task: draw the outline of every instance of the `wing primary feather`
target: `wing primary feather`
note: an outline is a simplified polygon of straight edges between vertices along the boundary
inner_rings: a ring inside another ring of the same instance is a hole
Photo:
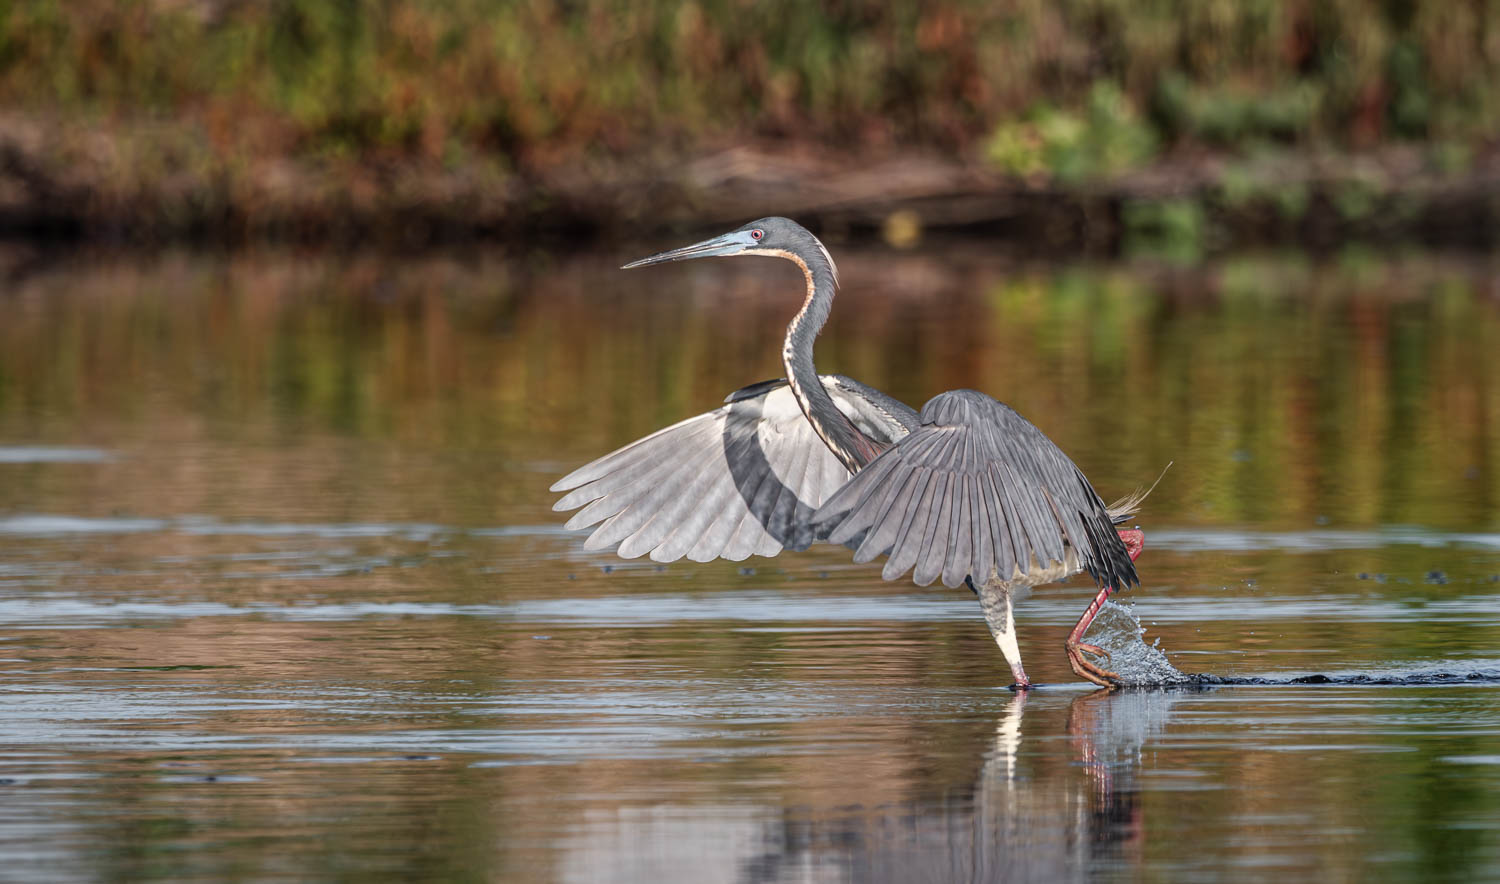
[[[808,464],[813,450],[811,444],[794,445],[789,453],[790,461],[783,467],[784,475],[779,475],[779,485],[766,524],[768,534],[779,541],[790,536],[799,501],[796,489],[802,487],[808,468]],[[778,475],[774,463],[767,463],[773,475]]]
[[[655,444],[696,422],[715,423],[729,413],[727,406],[683,420],[654,432],[586,464],[553,483],[549,490],[556,492],[568,490],[588,483],[621,468],[628,460],[646,456]]]
[[[971,512],[971,536],[973,565],[968,574],[982,585],[988,582],[996,572],[998,551],[994,543],[990,520],[990,511],[982,472],[966,476]]]
[[[663,457],[641,469],[630,472],[618,472],[603,476],[565,497],[564,501],[587,491],[594,501],[572,517],[565,527],[572,529],[587,526],[619,513],[639,498],[642,489],[651,490],[660,481],[660,477],[674,469],[677,465],[674,458]],[[697,438],[701,433],[701,427],[695,429],[679,440],[677,447],[686,448],[690,451],[704,443]]]
[[[968,485],[967,476],[961,473],[952,476],[950,483],[950,516],[949,533],[946,550],[947,554],[940,575],[944,585],[953,589],[961,584],[971,569],[972,555],[970,518],[971,510],[968,498]]]
[[[684,535],[679,541],[674,534],[671,548],[659,556],[653,550],[653,558],[659,561],[668,561],[685,556],[694,561],[707,561],[717,557],[732,534],[734,527],[747,512],[734,477],[727,468],[716,477],[712,486],[704,495],[691,522],[686,523],[675,533]],[[735,440],[725,459],[740,458],[750,445],[743,438]]]
[[[771,497],[781,483],[772,470],[764,469],[750,485],[741,491],[747,510],[722,554],[725,558],[735,561],[740,561],[752,554],[760,547],[765,531],[761,520]]]
[[[1045,517],[1050,520],[1050,516],[1044,516],[1036,504],[1035,496],[1027,492],[1010,464],[1002,463],[996,465],[997,481],[1004,482],[1006,501],[1015,510],[1017,517],[1012,529],[1019,551],[1023,549],[1019,563],[1023,572],[1036,567],[1044,567],[1053,559],[1047,538],[1039,530]]]
[[[720,513],[728,493],[732,493],[732,481],[723,475],[713,476],[698,498],[698,504],[686,519],[682,520],[650,553],[651,560],[659,562],[673,562],[687,555],[694,547]]]
[[[779,483],[770,467],[761,441],[758,423],[748,423],[737,430],[739,434],[730,454],[730,464],[743,463],[757,451],[760,456],[755,472],[746,476],[743,484],[731,474],[730,485],[737,498],[727,513],[712,525],[715,553],[695,560],[705,560],[717,556],[736,561],[741,560],[760,549],[764,530],[756,511],[755,504],[767,482]],[[707,552],[695,545],[689,557]]]
[[[623,542],[648,526],[659,515],[664,504],[674,499],[673,493],[697,467],[708,464],[714,452],[690,449],[688,463],[667,461],[621,491],[611,493],[596,503],[607,501],[623,503],[623,509],[599,526],[584,545],[588,549],[604,548]],[[645,551],[632,545],[629,556],[621,553],[622,557],[633,558]]]
[[[697,562],[707,562],[719,557],[722,553],[738,523],[741,513],[737,511],[731,511],[726,507],[716,514],[699,536],[686,555],[689,560]]]
[[[651,512],[645,508],[637,505],[639,499],[628,493],[633,490],[638,493],[642,489],[649,491],[660,477],[671,471],[673,464],[664,464],[620,491],[601,498],[588,506],[567,523],[568,528],[583,527],[596,521],[602,521],[585,542],[585,549],[595,550],[613,546],[638,529],[650,517]],[[612,510],[613,514],[604,519],[600,514]]]
[[[901,521],[920,475],[915,469],[892,473],[890,493],[879,502],[879,506],[869,520],[868,531],[855,553],[853,562],[864,563],[893,548],[901,526]]]
[[[916,467],[913,483],[903,505],[899,504],[892,509],[892,523],[896,531],[896,538],[888,547],[888,558],[882,572],[883,579],[890,580],[897,579],[913,566],[925,528],[925,520],[921,517],[925,506],[925,496],[929,493],[932,482],[932,472],[923,467]]]
[[[996,573],[1001,581],[1009,581],[1013,579],[1017,567],[1025,553],[1024,548],[1018,545],[1011,524],[1016,518],[1009,510],[1008,502],[997,482],[992,470],[986,470],[981,474],[991,533],[991,541],[995,548]]]
[[[1081,561],[1092,552],[1092,544],[1080,512],[1074,507],[1059,503],[1055,496],[1045,487],[1043,493],[1061,532],[1063,538],[1077,553]]]
[[[914,568],[914,579],[918,585],[928,586],[941,575],[948,556],[953,505],[953,473],[944,471],[935,475],[932,492],[929,497],[930,505],[927,514],[927,526]]]
[[[1065,557],[1062,540],[1062,527],[1046,499],[1046,489],[1042,486],[1034,493],[1020,493],[1015,495],[1024,502],[1028,512],[1024,526],[1029,538],[1030,545],[1040,564],[1046,565],[1063,562]],[[1012,476],[1019,480],[1013,467]],[[1017,484],[1018,489],[1024,487]]]
[[[742,434],[731,439],[723,453],[723,460],[716,465],[720,468],[709,471],[709,481],[687,493],[694,504],[691,511],[651,553],[651,559],[660,562],[670,562],[693,554],[718,521],[730,512],[743,512],[743,507],[739,505],[734,477],[728,465],[738,461],[749,447],[750,441]],[[701,554],[695,561],[706,561],[717,557],[719,549],[715,549],[706,555]]]
[[[859,473],[847,481],[824,501],[814,519],[814,524],[828,524],[848,514],[866,510],[872,500],[877,500],[883,491],[888,490],[890,476],[902,463],[900,453],[887,453],[879,457]]]
[[[635,503],[653,514],[638,529],[622,541],[616,553],[623,558],[631,559],[652,551],[686,518],[693,506],[701,502],[701,494],[692,493],[698,483],[707,478],[715,460],[722,456],[717,452],[709,451],[681,465],[653,492],[651,497]]]
[[[863,472],[857,475],[836,492],[814,517],[814,524],[826,526],[838,518],[844,519],[828,529],[828,540],[833,543],[844,544],[877,522],[909,476],[894,468],[899,462],[899,455],[884,455]]]
[[[822,503],[830,499],[848,480],[850,475],[845,467],[830,452],[823,449],[815,449],[809,456],[809,470],[802,487],[807,496],[801,500],[808,509],[800,514],[792,536],[788,538],[787,548],[799,550],[806,549],[818,538],[818,529],[813,523]]]

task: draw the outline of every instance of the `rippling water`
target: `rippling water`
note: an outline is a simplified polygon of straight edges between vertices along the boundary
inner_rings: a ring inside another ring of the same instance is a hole
[[[968,385],[996,393],[1036,421],[1114,498],[1173,466],[1144,511],[1143,587],[1115,598],[1093,633],[1132,674],[1181,684],[1101,693],[1072,678],[1060,642],[1093,593],[1083,582],[1041,589],[1016,607],[1027,671],[1045,687],[1015,695],[971,594],[891,583],[832,548],[770,559],[663,566],[586,552],[550,510],[555,476],[623,442],[718,402],[728,390],[774,375],[795,278],[748,260],[622,275],[619,254],[585,256],[0,255],[0,714],[0,879],[453,878],[584,881],[1243,880],[1477,880],[1500,877],[1500,360],[1500,312],[1493,266],[1426,256],[1238,259],[1192,270],[1149,264],[1054,269],[1002,261],[958,245],[909,258],[839,249],[845,284],[819,360],[918,404],[935,391]]]

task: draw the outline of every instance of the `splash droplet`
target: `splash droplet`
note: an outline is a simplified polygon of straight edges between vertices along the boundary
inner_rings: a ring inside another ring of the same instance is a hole
[[[1149,646],[1142,640],[1145,630],[1133,609],[1109,600],[1100,610],[1091,628],[1089,640],[1108,651],[1111,658],[1101,663],[1120,676],[1128,686],[1191,684],[1193,679],[1175,668],[1160,647],[1160,637],[1155,638]]]

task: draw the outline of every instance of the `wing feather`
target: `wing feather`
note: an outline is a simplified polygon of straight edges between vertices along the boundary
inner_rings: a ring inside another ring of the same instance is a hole
[[[914,579],[917,585],[928,586],[941,574],[950,544],[949,529],[954,500],[949,488],[956,477],[954,473],[946,470],[935,473],[926,500],[928,504],[922,541],[914,567]]]
[[[856,518],[852,518],[843,523],[829,539],[833,543],[847,544],[859,537],[861,533],[870,526],[892,498],[900,489],[902,482],[882,481],[882,477],[890,473],[897,462],[893,460],[882,464],[872,464],[866,467],[866,471],[871,471],[871,481],[867,482],[863,493],[860,497]]]
[[[955,571],[959,566],[959,555],[966,563],[970,554],[970,528],[968,524],[970,512],[966,496],[964,478],[960,473],[951,477],[950,482],[951,490],[947,514],[946,541],[938,572],[934,576],[934,580],[941,578],[943,573]],[[964,575],[960,573],[960,582]]]
[[[728,470],[710,468],[700,472],[699,481],[683,495],[678,512],[668,519],[669,531],[650,552],[651,559],[660,562],[671,562],[690,554],[710,533],[719,515],[738,495],[733,476]],[[747,435],[742,438],[736,438],[724,452],[725,463],[733,463],[744,457],[755,440]],[[704,561],[715,558],[716,552],[697,560]],[[710,463],[717,466],[717,461],[711,459]],[[711,452],[713,446],[705,446]]]
[[[747,505],[739,519],[733,534],[720,556],[732,561],[741,561],[754,552],[759,543],[762,530],[760,513],[764,513],[765,499],[762,490],[768,479],[775,481],[769,470],[759,476],[742,495]]]
[[[980,471],[981,486],[986,498],[985,502],[988,509],[991,540],[996,550],[995,556],[996,574],[1002,579],[1009,580],[1020,567],[1023,559],[1024,540],[1018,535],[1020,516],[1003,492],[1004,484],[996,482],[996,476],[993,469],[987,466]],[[989,577],[987,573],[974,576],[982,582]]]
[[[952,588],[971,576],[976,582],[1001,581],[1028,585],[1056,580],[1076,570],[1087,570],[1101,584],[1121,589],[1139,580],[1103,502],[1073,462],[1037,428],[1008,407],[975,391],[961,390],[936,396],[922,409],[919,427],[901,438],[824,502],[812,519],[814,529],[836,543],[858,541],[855,562],[888,555],[882,576],[892,580],[912,570],[915,582],[923,586],[939,578]]]
[[[972,550],[970,562],[964,565],[967,575],[986,575],[995,572],[998,566],[996,559],[997,548],[990,542],[991,533],[989,503],[982,479],[973,473],[965,476],[970,499],[973,521],[971,535]]]
[[[643,505],[637,509],[646,518],[633,533],[621,541],[617,553],[621,558],[632,559],[659,548],[669,534],[685,520],[690,518],[691,511],[707,486],[713,483],[717,453],[709,449],[698,454],[696,458],[667,474],[653,492],[642,500]]]
[[[592,528],[585,549],[616,548],[624,558],[648,554],[656,561],[674,561],[685,556],[695,561],[775,554],[785,547],[803,548],[814,539],[809,520],[814,511],[846,482],[850,474],[813,430],[784,380],[753,385],[730,395],[724,406],[666,427],[583,466],[556,482],[551,490],[564,493],[554,510],[577,510],[567,522],[569,529]],[[917,425],[915,412],[878,392],[841,376],[824,376],[822,381],[843,413],[879,442],[889,443]]]
[[[896,539],[890,548],[890,554],[882,573],[883,578],[888,580],[895,579],[911,568],[916,559],[925,525],[926,496],[930,490],[933,474],[931,470],[919,467],[914,472],[914,477],[902,501],[897,504],[902,514],[895,520]],[[895,567],[899,561],[901,568]]]
[[[893,473],[889,481],[891,491],[878,501],[878,508],[869,509],[870,516],[865,526],[867,533],[854,555],[854,563],[864,563],[890,550],[899,539],[899,533],[912,489],[920,479],[920,474],[912,469],[897,474]]]

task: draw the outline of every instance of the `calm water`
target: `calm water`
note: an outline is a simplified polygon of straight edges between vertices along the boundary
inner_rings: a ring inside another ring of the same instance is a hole
[[[798,298],[791,269],[747,259],[620,273],[615,265],[670,243],[646,243],[622,254],[497,256],[0,254],[0,880],[452,878],[527,881],[1498,880],[1500,868],[1500,263],[1419,255],[1243,258],[1191,269],[1151,264],[1054,268],[994,259],[986,244],[926,248],[908,256],[836,247],[845,282],[819,361],[917,404],[936,391],[970,385],[1008,400],[1061,443],[1111,499],[1171,468],[1144,511],[1143,583],[1095,631],[1111,648],[1164,650],[1180,671],[1215,675],[1220,685],[1100,692],[1071,678],[1060,642],[1092,592],[1081,582],[1041,590],[1017,607],[1027,671],[1047,687],[1017,696],[971,595],[886,582],[836,548],[739,563],[655,565],[587,553],[550,510],[555,477],[627,440],[714,405],[731,389],[778,374],[779,335]]]

